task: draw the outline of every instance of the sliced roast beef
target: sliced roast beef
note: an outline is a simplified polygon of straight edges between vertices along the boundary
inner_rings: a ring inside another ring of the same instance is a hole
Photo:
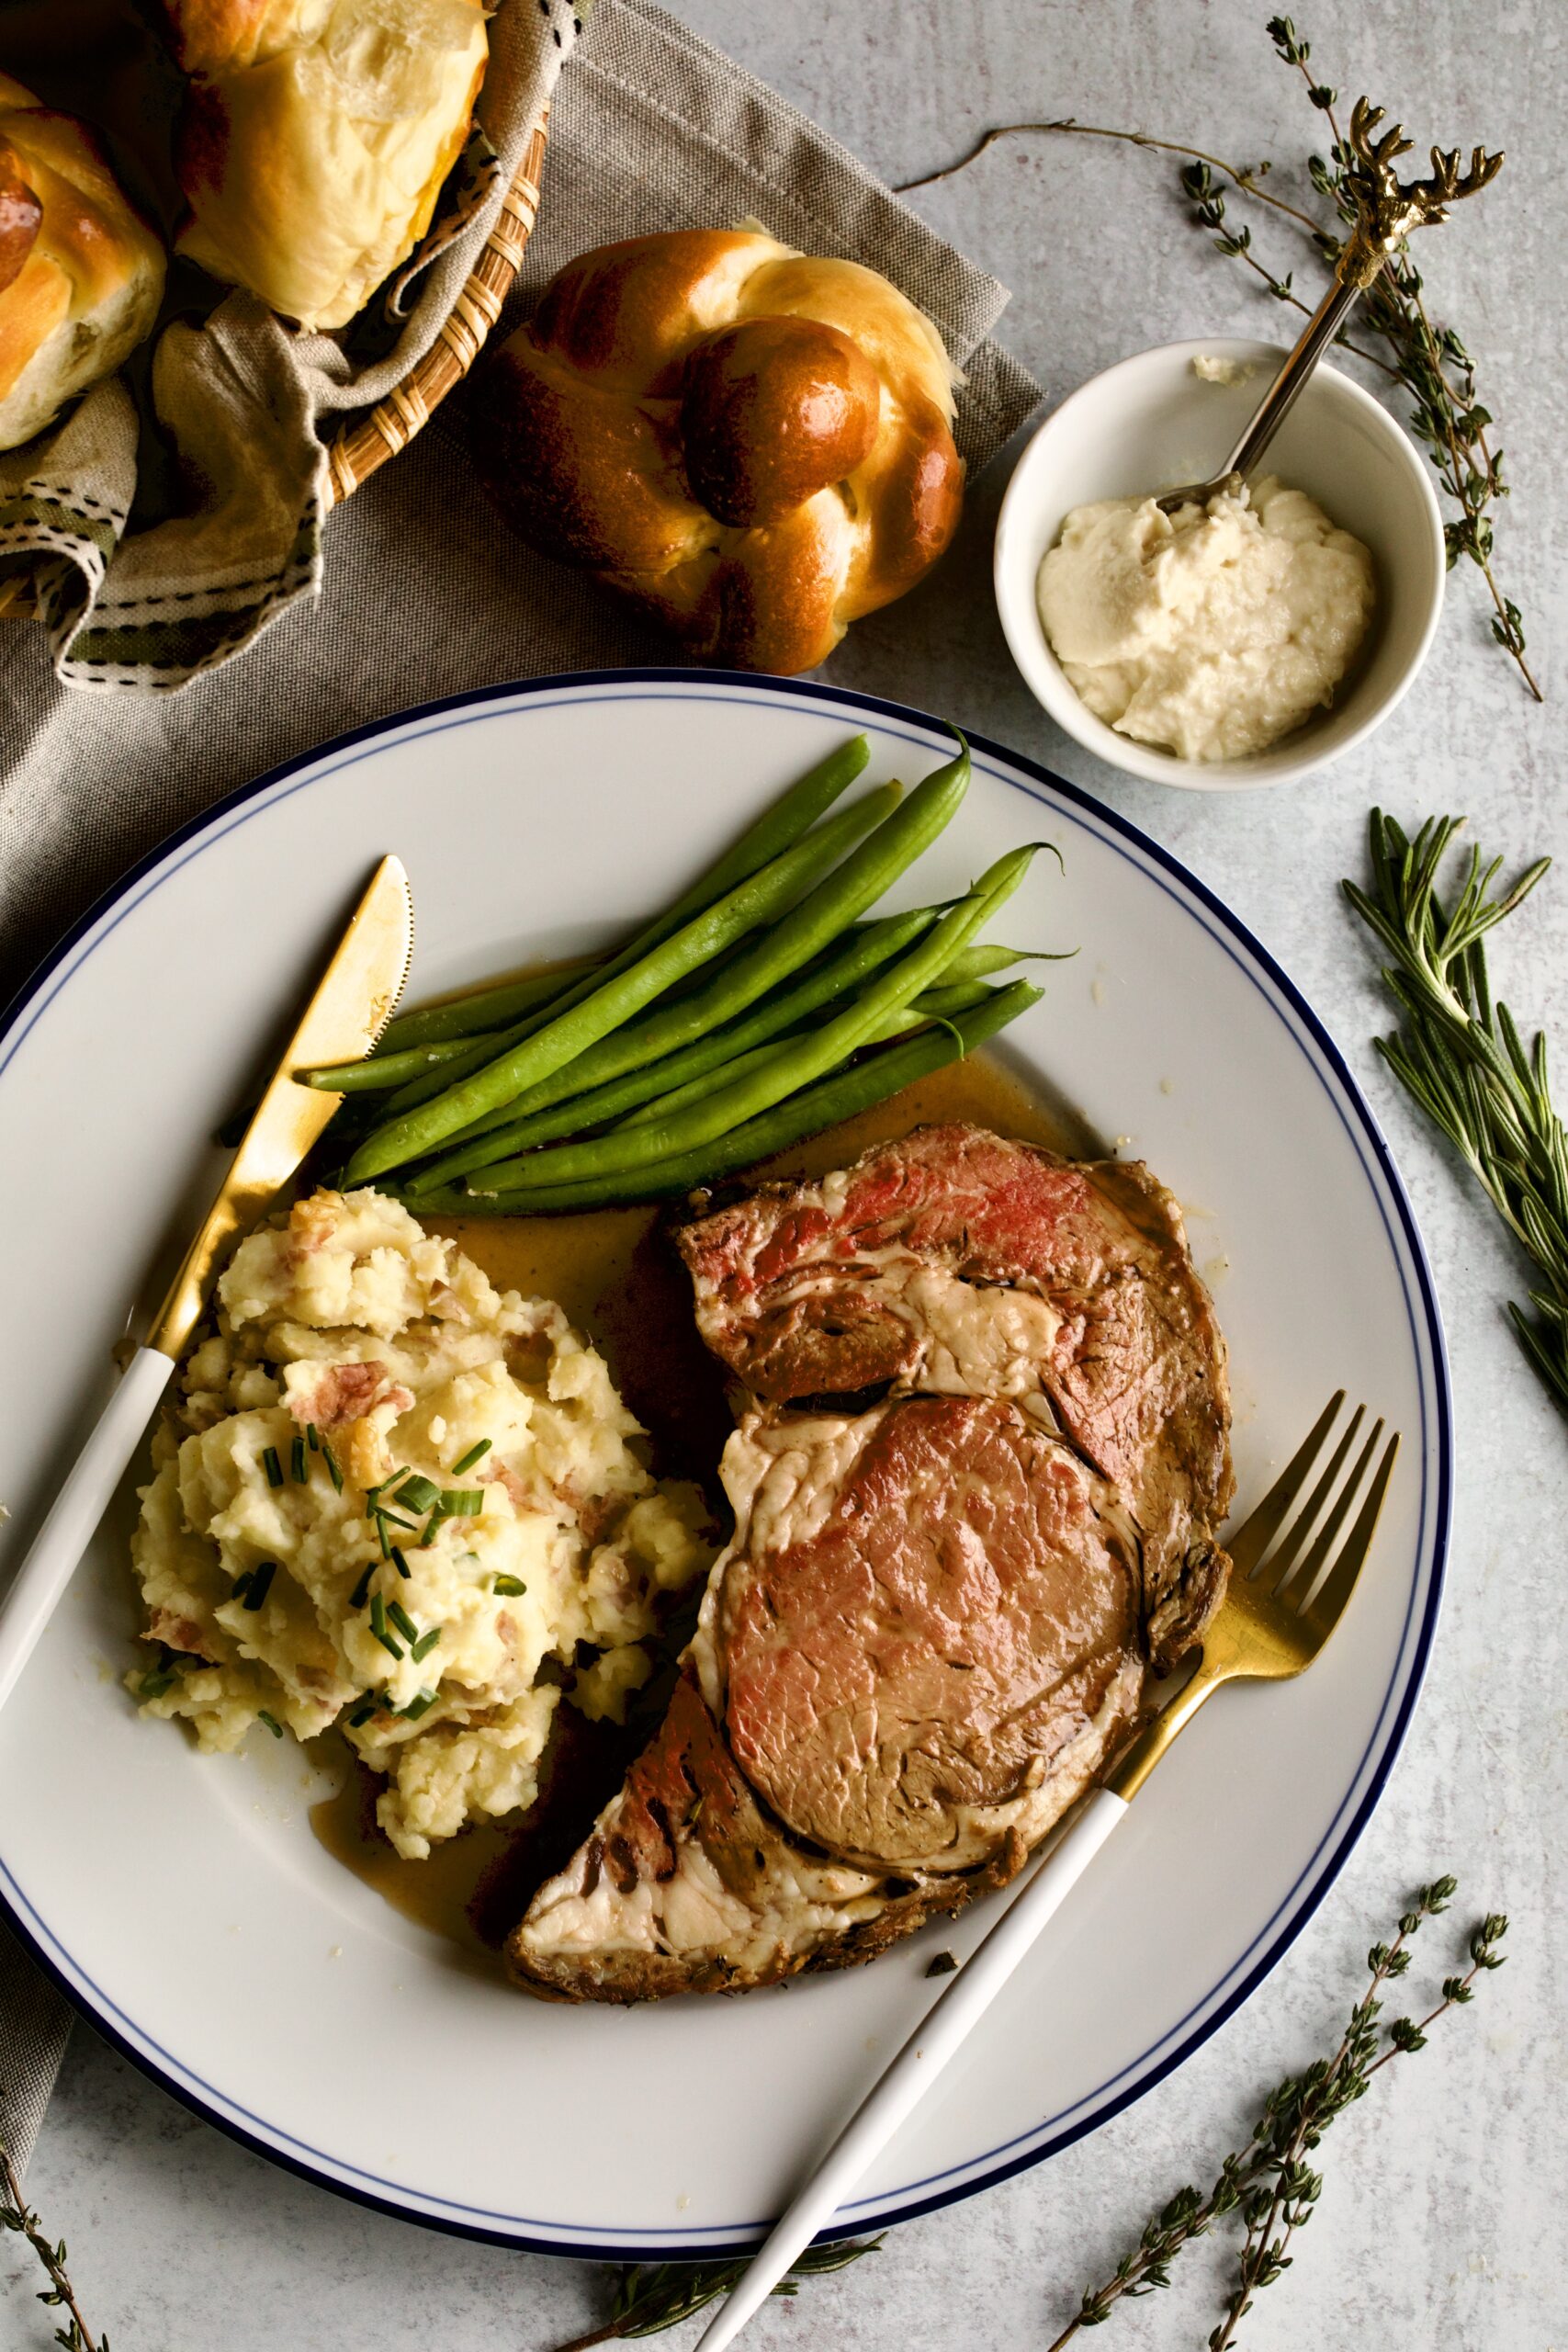
[[[1171,1196],[1140,1166],[1076,1163],[971,1127],[934,1127],[871,1152],[855,1167],[811,1184],[772,1185],[688,1224],[678,1237],[695,1285],[699,1328],[751,1397],[721,1464],[737,1532],[714,1569],[666,1721],[568,1868],[540,1889],[507,1951],[521,1981],[561,1997],[629,2000],[678,1990],[730,1989],[859,1960],[1008,1877],[1107,1762],[1135,1720],[1145,1685],[1196,1641],[1223,1592],[1227,1562],[1215,1539],[1231,1494],[1224,1349]]]
[[[1119,1726],[1141,1683],[1137,1545],[1103,1483],[1029,1413],[1007,1400],[904,1396],[851,1420],[758,1416],[726,1452],[727,1483],[753,1488],[716,1594],[712,1631],[730,1749],[751,1785],[786,1827],[838,1856],[873,1867],[950,1870],[984,1860],[1057,1761],[1107,1707]]]
[[[1120,1491],[1143,1537],[1145,1618],[1156,1659],[1168,1666],[1191,1644],[1218,1598],[1224,1570],[1212,1544],[1232,1498],[1225,1351],[1209,1297],[1191,1264],[1175,1198],[1140,1163],[1079,1162],[973,1127],[934,1126],[871,1151],[852,1168],[813,1183],[772,1184],[685,1227],[677,1238],[694,1281],[699,1326],[709,1345],[759,1398],[781,1404],[894,1383],[915,1389],[996,1396],[1044,1392],[1066,1435]]]
[[[738,1512],[737,1535],[710,1582],[701,1625],[664,1724],[569,1868],[541,1889],[507,1951],[521,1981],[567,1997],[630,2000],[675,1990],[739,1989],[804,1969],[852,1964],[1012,1875],[1037,1839],[1085,1787],[1132,1724],[1144,1681],[1134,1543],[1103,1483],[1020,1406],[1000,1401],[905,1396],[857,1417],[753,1415],[730,1442],[723,1466]]]
[[[512,1973],[527,1990],[557,1999],[627,2004],[677,1993],[743,1990],[806,1971],[866,1961],[930,1918],[956,1912],[985,1888],[1004,1883],[1022,1866],[1029,1848],[1021,1834],[1010,1837],[982,1871],[919,1881],[856,1870],[801,1848],[767,1816],[737,1768],[703,1692],[696,1666],[688,1659],[660,1731],[570,1863],[540,1888],[506,1949]]]

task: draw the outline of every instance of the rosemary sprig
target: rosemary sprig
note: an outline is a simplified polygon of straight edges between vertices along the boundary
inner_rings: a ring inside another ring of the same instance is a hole
[[[1419,2021],[1404,2016],[1381,2025],[1382,1995],[1410,1965],[1409,1945],[1425,1920],[1448,1909],[1458,1883],[1446,1876],[1421,1889],[1401,1917],[1393,1942],[1373,1944],[1367,1957],[1371,1981],[1352,2011],[1335,2053],[1284,2081],[1269,2096],[1247,2146],[1225,2159],[1207,2197],[1190,2186],[1179,2190],[1145,2226],[1138,2243],[1102,2286],[1085,2291],[1078,2311],[1049,2348],[1060,2352],[1080,2330],[1105,2323],[1123,2298],[1134,2298],[1169,2286],[1169,2266],[1187,2245],[1234,2213],[1246,2232],[1223,2318],[1208,2339],[1209,2352],[1226,2352],[1257,2294],[1290,2267],[1290,2242],[1313,2216],[1323,2178],[1306,2161],[1340,2114],[1364,2096],[1377,2074],[1395,2057],[1414,2054],[1425,2047],[1428,2031],[1446,2013],[1471,2001],[1477,1975],[1504,1964],[1499,1946],[1506,1931],[1506,1918],[1491,1915],[1474,1927],[1468,1940],[1469,1969],[1443,1980],[1440,2000]]]
[[[715,2261],[623,2266],[618,2271],[612,2315],[605,2324],[558,2347],[558,2352],[584,2352],[606,2343],[652,2335],[677,2325],[733,2290],[749,2266],[750,2256]],[[772,2291],[775,2296],[795,2297],[799,2278],[835,2273],[882,2246],[881,2235],[874,2239],[807,2248]]]
[[[1503,860],[1484,864],[1472,846],[1451,910],[1437,893],[1439,870],[1463,820],[1428,818],[1412,842],[1394,820],[1375,808],[1370,820],[1371,892],[1346,879],[1344,892],[1391,958],[1382,976],[1405,1017],[1396,1035],[1377,1040],[1378,1049],[1415,1101],[1458,1150],[1541,1278],[1530,1295],[1535,1316],[1510,1303],[1510,1318],[1535,1370],[1562,1404],[1568,1408],[1568,1132],[1551,1100],[1546,1038],[1540,1033],[1527,1050],[1512,1013],[1491,995],[1484,935],[1519,905],[1546,872],[1551,860],[1538,857],[1500,896],[1491,896]]]
[[[26,2204],[19,2180],[4,2141],[0,2139],[0,2227],[24,2236],[51,2280],[48,2290],[40,2291],[37,2299],[48,2308],[64,2310],[69,2315],[66,2323],[54,2330],[53,2342],[66,2352],[111,2352],[107,2336],[95,2337],[85,2320],[66,2270],[68,2250],[64,2239],[51,2245],[45,2235],[38,2213]]]
[[[1393,258],[1361,300],[1359,339],[1342,329],[1336,341],[1415,397],[1410,430],[1427,447],[1455,515],[1444,527],[1450,569],[1463,556],[1478,566],[1492,601],[1491,636],[1515,662],[1534,700],[1544,698],[1526,659],[1526,641],[1519,607],[1500,587],[1493,569],[1495,502],[1509,495],[1501,449],[1491,447],[1492,414],[1478,400],[1473,360],[1456,329],[1435,325],[1426,307],[1422,279],[1404,249]],[[1275,269],[1253,250],[1252,226],[1227,219],[1226,195],[1239,196],[1288,220],[1310,241],[1315,258],[1332,271],[1355,209],[1345,172],[1354,159],[1337,127],[1336,89],[1313,77],[1310,47],[1288,17],[1269,18],[1267,29],[1280,59],[1302,75],[1310,103],[1325,117],[1333,138],[1328,156],[1310,155],[1307,169],[1314,189],[1333,209],[1328,222],[1263,187],[1271,163],[1235,164],[1186,142],[1120,128],[1085,124],[1071,117],[995,126],[955,163],[898,186],[901,193],[952,178],[1001,141],[1022,135],[1068,135],[1111,141],[1186,159],[1179,176],[1197,224],[1211,233],[1217,251],[1252,270],[1273,298],[1308,315],[1316,305],[1295,291],[1293,268]]]

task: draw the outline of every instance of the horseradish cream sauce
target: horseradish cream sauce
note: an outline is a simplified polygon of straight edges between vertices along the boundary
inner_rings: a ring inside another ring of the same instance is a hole
[[[1269,477],[1252,489],[1163,514],[1154,496],[1097,502],[1072,510],[1041,567],[1036,593],[1043,627],[1068,681],[1089,709],[1121,732],[1196,762],[1225,761],[1262,752],[1330,702],[1363,642],[1376,599],[1372,559],[1363,544],[1334,526],[1312,499]]]

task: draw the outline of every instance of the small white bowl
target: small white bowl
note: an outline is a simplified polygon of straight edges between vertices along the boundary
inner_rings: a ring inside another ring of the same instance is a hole
[[[1001,623],[1018,668],[1044,709],[1071,736],[1108,763],[1137,776],[1192,789],[1227,790],[1294,781],[1344,753],[1369,734],[1403,697],[1424,660],[1440,614],[1446,569],[1441,519],[1426,459],[1406,433],[1366,391],[1326,365],[1320,366],[1280,430],[1260,469],[1309,494],[1332,520],[1368,545],[1377,568],[1378,602],[1366,646],[1331,705],[1265,752],[1224,762],[1198,763],[1120,733],[1090,713],[1070,684],[1046,639],[1035,601],[1038,571],[1070,510],[1093,500],[1156,493],[1209,476],[1234,445],[1284,354],[1280,345],[1235,338],[1209,337],[1145,350],[1097,376],[1062,403],[1037,431],[1021,458],[1000,508],[994,555],[995,590]],[[1255,368],[1243,384],[1217,384],[1197,377],[1191,363],[1201,355]]]

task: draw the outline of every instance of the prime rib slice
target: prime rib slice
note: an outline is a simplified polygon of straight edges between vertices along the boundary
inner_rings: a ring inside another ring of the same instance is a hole
[[[1009,1877],[1111,1756],[1136,1718],[1145,1684],[1194,1644],[1223,1592],[1226,1561],[1215,1540],[1231,1492],[1224,1349],[1170,1195],[1141,1167],[1075,1163],[973,1127],[926,1128],[815,1184],[769,1185],[682,1229],[703,1337],[744,1385],[750,1400],[721,1464],[737,1532],[715,1567],[667,1719],[570,1865],[539,1890],[507,1950],[519,1980],[558,1997],[627,2001],[680,1990],[734,1989],[859,1960]]]
[[[1079,1162],[970,1126],[932,1126],[871,1151],[852,1168],[813,1183],[773,1184],[687,1226],[677,1238],[694,1282],[698,1324],[707,1343],[757,1398],[779,1404],[893,1385],[936,1392],[1016,1396],[1043,1391],[1066,1436],[1121,1493],[1143,1539],[1145,1621],[1155,1662],[1168,1668],[1190,1646],[1218,1597],[1204,1566],[1232,1498],[1226,1354],[1210,1299],[1191,1263],[1178,1203],[1141,1163]]]
[[[1009,1400],[901,1396],[858,1416],[751,1414],[726,1448],[724,1474],[738,1512],[738,1535],[710,1578],[700,1625],[665,1723],[567,1869],[539,1891],[508,1951],[523,1981],[570,1996],[628,2001],[676,1989],[739,1989],[809,1967],[847,1964],[1010,1876],[1131,1726],[1144,1683],[1135,1539],[1106,1485],[1026,1408]]]

